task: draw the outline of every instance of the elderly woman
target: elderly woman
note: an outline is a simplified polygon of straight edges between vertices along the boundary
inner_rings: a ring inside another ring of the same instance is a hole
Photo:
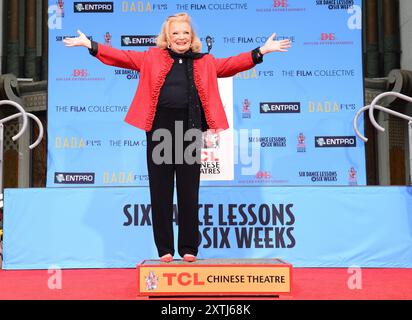
[[[289,40],[276,41],[274,33],[264,45],[249,52],[226,58],[216,58],[212,55],[201,53],[201,42],[194,32],[189,15],[180,13],[167,18],[157,39],[157,47],[140,52],[116,49],[91,41],[79,31],[79,37],[63,39],[67,47],[80,46],[88,48],[90,53],[105,64],[133,70],[140,72],[140,80],[134,97],[125,119],[127,123],[146,131],[147,139],[147,164],[148,168],[154,238],[161,262],[171,262],[175,253],[173,230],[173,194],[175,173],[176,179],[178,214],[178,252],[185,262],[195,262],[200,240],[198,222],[198,202],[200,171],[200,148],[199,133],[208,130],[223,130],[229,128],[222,102],[219,94],[217,78],[233,76],[239,72],[247,70],[262,62],[265,54],[272,52],[286,52],[291,45]]]

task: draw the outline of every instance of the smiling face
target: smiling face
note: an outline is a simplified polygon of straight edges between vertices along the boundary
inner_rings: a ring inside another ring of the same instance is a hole
[[[178,53],[184,53],[190,49],[192,36],[192,32],[189,23],[185,22],[174,21],[170,23],[169,32],[169,39],[170,49]]]

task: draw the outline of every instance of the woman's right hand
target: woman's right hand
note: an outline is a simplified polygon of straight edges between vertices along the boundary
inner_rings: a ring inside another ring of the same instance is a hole
[[[76,32],[80,35],[78,37],[70,38],[64,38],[63,41],[65,44],[65,46],[70,47],[81,46],[91,49],[91,42],[86,36],[86,35],[79,30]]]

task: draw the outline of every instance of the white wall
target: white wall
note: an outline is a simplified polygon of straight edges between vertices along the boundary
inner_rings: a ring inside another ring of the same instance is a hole
[[[399,0],[400,8],[400,23],[401,45],[401,69],[412,70],[412,0]]]

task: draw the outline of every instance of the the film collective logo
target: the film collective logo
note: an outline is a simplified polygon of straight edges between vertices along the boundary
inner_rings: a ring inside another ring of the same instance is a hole
[[[94,184],[95,182],[95,173],[87,173],[83,172],[79,173],[63,172],[55,172],[54,181],[55,184]]]
[[[73,3],[74,9],[74,13],[113,13],[114,11],[114,7],[113,2],[75,2]]]
[[[315,139],[315,148],[346,147],[356,147],[356,137],[354,136],[316,136]]]

